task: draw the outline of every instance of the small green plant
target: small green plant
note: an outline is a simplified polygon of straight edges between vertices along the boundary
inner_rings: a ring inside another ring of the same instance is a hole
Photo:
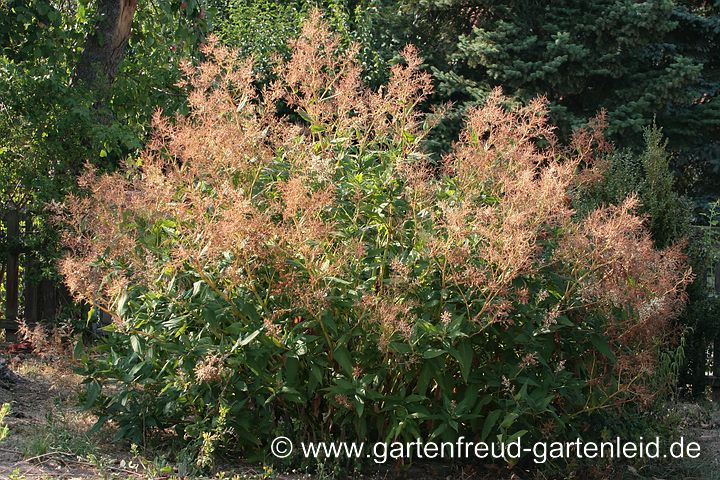
[[[26,480],[26,476],[25,475],[21,475],[19,466],[18,468],[17,468],[11,472],[8,478],[10,480]]]
[[[9,434],[9,427],[5,424],[5,420],[6,416],[10,413],[10,409],[11,407],[9,403],[4,403],[0,408],[0,443],[7,438]]]
[[[33,456],[42,455],[53,451],[70,453],[80,457],[87,457],[92,456],[99,459],[97,442],[93,435],[73,427],[64,414],[59,417],[52,410],[46,414],[46,423],[30,436],[24,447],[25,456]]]

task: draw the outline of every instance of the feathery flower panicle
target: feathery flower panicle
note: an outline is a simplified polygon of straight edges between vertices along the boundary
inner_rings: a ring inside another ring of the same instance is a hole
[[[396,278],[403,281],[408,281],[410,274],[410,268],[398,258],[394,258],[390,263],[390,266]]]
[[[581,274],[579,280],[583,301],[603,307],[609,319],[605,330],[618,358],[616,369],[624,378],[631,379],[641,374],[650,375],[658,358],[654,353],[658,342],[667,343],[679,335],[673,322],[681,312],[685,299],[685,288],[693,279],[679,244],[660,250],[655,249],[642,217],[632,214],[639,200],[631,195],[622,205],[601,208],[593,212],[566,237],[557,254]],[[613,307],[619,307],[635,313],[624,320],[613,318]],[[640,397],[641,389],[635,393]],[[636,387],[642,389],[642,383]]]
[[[263,324],[268,334],[278,340],[279,340],[283,337],[281,335],[282,331],[281,327],[273,322],[270,318],[264,318]]]
[[[221,358],[215,354],[208,354],[195,366],[194,371],[195,377],[198,382],[207,383],[211,383],[220,379],[224,372],[225,367]]]

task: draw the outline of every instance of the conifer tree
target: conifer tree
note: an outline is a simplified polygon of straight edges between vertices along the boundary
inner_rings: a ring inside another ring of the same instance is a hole
[[[511,1],[406,0],[404,4],[405,25],[413,25],[423,54],[439,82],[438,92],[461,107],[481,103],[494,87],[501,86],[506,94],[523,103],[542,94],[549,99],[554,119],[563,135],[584,124],[602,108],[608,111],[609,133],[616,144],[643,148],[642,130],[651,124],[655,116],[669,138],[671,150],[688,150],[703,145],[703,163],[711,163],[720,151],[714,138],[719,138],[720,103],[716,97],[720,89],[717,48],[720,31],[718,8],[709,6],[709,2],[677,2],[670,0],[639,2],[627,0],[564,0],[549,2],[529,0]]]

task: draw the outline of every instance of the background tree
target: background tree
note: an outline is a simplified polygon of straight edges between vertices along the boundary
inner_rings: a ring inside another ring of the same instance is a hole
[[[108,89],[113,82],[120,66],[129,39],[138,0],[97,0],[97,6],[96,17],[92,31],[87,36],[85,46],[75,70],[74,80],[84,82],[96,88]]]
[[[104,169],[112,169],[143,146],[151,113],[159,107],[172,112],[183,106],[184,95],[177,85],[179,59],[193,51],[209,27],[209,15],[204,6],[194,1],[177,4],[166,0],[138,5],[134,0],[63,1],[47,0],[20,1],[6,0],[0,4],[0,173],[3,181],[0,190],[0,217],[14,221],[0,220],[1,271],[17,271],[0,299],[9,306],[4,325],[12,327],[18,308],[27,321],[54,318],[64,292],[55,269],[59,248],[54,227],[49,225],[46,204],[60,199],[75,187],[75,178],[85,162],[92,162]]]
[[[241,56],[255,56],[257,70],[264,75],[270,74],[273,56],[278,55],[287,58],[290,52],[287,42],[299,33],[302,23],[311,9],[321,8],[326,19],[342,37],[343,47],[347,47],[350,42],[357,42],[360,47],[359,57],[364,70],[364,81],[376,88],[388,80],[390,60],[399,59],[399,53],[405,45],[415,42],[419,38],[410,38],[411,30],[407,25],[403,28],[397,28],[396,19],[400,18],[397,13],[397,3],[384,0],[298,0],[286,2],[271,0],[230,0],[218,6],[218,17],[214,29],[223,43],[237,49]]]
[[[707,212],[707,205],[718,198],[718,181],[720,177],[720,119],[720,107],[720,3],[716,1],[691,0],[689,1],[678,1],[672,13],[672,18],[678,26],[669,33],[670,43],[695,61],[704,65],[698,81],[690,86],[692,101],[690,105],[682,105],[679,109],[671,106],[662,119],[666,133],[671,139],[671,149],[679,153],[675,160],[677,169],[683,172],[678,179],[680,188],[691,193],[697,199],[697,203]]]
[[[459,116],[468,105],[480,104],[494,87],[500,86],[517,101],[526,102],[538,95],[545,95],[550,101],[553,120],[565,136],[595,116],[600,109],[607,109],[609,122],[608,132],[617,144],[641,147],[641,131],[656,117],[670,139],[670,150],[683,152],[695,171],[717,164],[717,143],[720,108],[714,99],[720,79],[717,68],[718,9],[707,2],[677,2],[662,0],[641,3],[625,0],[539,2],[530,0],[506,1],[406,0],[401,7],[406,19],[404,25],[412,29],[422,52],[437,78],[441,98],[457,102]],[[687,148],[704,144],[705,157],[701,160]]]

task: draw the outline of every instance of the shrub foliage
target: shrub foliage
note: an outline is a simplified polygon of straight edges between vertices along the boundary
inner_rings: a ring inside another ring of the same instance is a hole
[[[277,80],[257,91],[251,62],[210,40],[205,47],[206,62],[183,66],[189,91],[189,116],[155,116],[153,138],[140,160],[121,172],[101,175],[89,168],[80,181],[87,195],[71,197],[58,212],[68,225],[61,268],[72,293],[114,316],[109,332],[86,363],[87,404],[119,425],[119,434],[138,441],[148,433],[174,428],[205,464],[216,447],[259,449],[279,433],[299,439],[453,439],[460,435],[485,440],[550,435],[556,438],[578,433],[578,419],[602,410],[649,404],[658,393],[658,357],[676,335],[673,326],[690,274],[678,246],[655,250],[642,218],[634,214],[635,196],[580,216],[571,209],[574,194],[602,176],[600,158],[609,147],[602,139],[600,118],[595,128],[577,133],[570,148],[557,144],[543,100],[509,110],[499,90],[468,115],[465,130],[440,169],[431,166],[420,145],[436,116],[419,114],[415,107],[431,92],[431,78],[418,70],[420,60],[411,46],[404,50],[404,63],[393,66],[388,84],[377,92],[362,86],[360,69],[346,49],[338,59],[339,41],[314,12],[291,47],[292,57],[277,67]]]

